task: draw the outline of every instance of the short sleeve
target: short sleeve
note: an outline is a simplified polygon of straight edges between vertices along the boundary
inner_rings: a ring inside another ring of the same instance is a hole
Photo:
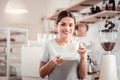
[[[50,56],[49,53],[49,48],[46,44],[45,47],[41,60],[41,61],[46,62],[48,62]]]

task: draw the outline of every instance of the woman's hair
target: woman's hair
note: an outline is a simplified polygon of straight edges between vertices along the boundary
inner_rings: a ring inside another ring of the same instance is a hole
[[[66,17],[70,17],[73,18],[75,23],[76,23],[76,20],[74,16],[71,12],[67,11],[61,11],[58,15],[56,22],[56,24],[58,24],[62,18]]]
[[[90,30],[89,29],[89,26],[87,24],[83,23],[77,23],[75,27],[75,30],[78,30],[78,27],[81,26],[85,26],[86,27],[86,31]]]

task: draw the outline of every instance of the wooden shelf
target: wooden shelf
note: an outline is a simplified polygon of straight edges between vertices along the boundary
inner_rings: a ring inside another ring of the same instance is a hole
[[[108,17],[114,17],[118,15],[120,15],[120,11],[104,11],[91,15],[87,16],[84,18],[83,18],[77,22],[84,23],[94,23],[99,21],[101,16],[102,18],[103,16],[103,18],[107,16]],[[52,29],[54,30],[49,30],[49,32],[53,33],[57,33],[57,29]]]
[[[25,41],[12,41],[9,43],[14,44],[18,44],[16,45],[21,44],[22,45],[26,43]],[[6,47],[7,42],[0,42],[0,46],[4,46],[5,45]]]
[[[16,74],[18,73],[15,73],[15,75],[16,79],[13,79],[10,75],[14,76],[12,75],[14,75],[11,70],[11,65],[12,63],[16,64],[20,64],[21,65],[20,61],[21,57],[21,56],[16,55],[14,53],[19,51],[17,50],[21,50],[22,45],[25,44],[26,44],[28,37],[27,38],[28,34],[28,30],[19,28],[4,27],[1,27],[0,30],[0,35],[1,33],[0,38],[0,49],[4,49],[0,51],[5,53],[1,53],[0,58],[1,61],[0,62],[4,62],[5,64],[4,70],[6,71],[3,76],[3,72],[0,76],[0,80],[17,80],[17,76]],[[12,47],[14,46],[20,46],[18,47]],[[18,69],[16,66],[15,69]],[[19,54],[21,55],[20,52]],[[12,55],[13,53],[14,55]],[[18,76],[20,76],[19,74]]]
[[[68,11],[75,12],[79,12],[79,11],[84,9],[97,3],[101,1],[102,0],[80,0],[80,2],[74,5],[60,11],[67,10]],[[58,12],[57,12],[48,18],[48,19],[52,20],[56,20],[57,16],[60,12],[61,11]]]
[[[83,18],[77,22],[86,23],[94,23],[100,20],[100,17],[107,17],[105,16],[110,17],[114,17],[120,14],[120,11],[104,11],[91,15],[87,16],[84,18]]]

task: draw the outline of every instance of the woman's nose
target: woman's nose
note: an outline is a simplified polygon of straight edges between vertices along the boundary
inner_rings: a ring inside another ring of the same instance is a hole
[[[68,30],[70,29],[69,25],[66,25],[65,29]]]

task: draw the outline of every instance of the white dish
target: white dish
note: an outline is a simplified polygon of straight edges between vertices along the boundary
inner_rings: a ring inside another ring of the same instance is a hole
[[[65,57],[61,59],[65,60],[77,60],[77,58],[75,57]]]

